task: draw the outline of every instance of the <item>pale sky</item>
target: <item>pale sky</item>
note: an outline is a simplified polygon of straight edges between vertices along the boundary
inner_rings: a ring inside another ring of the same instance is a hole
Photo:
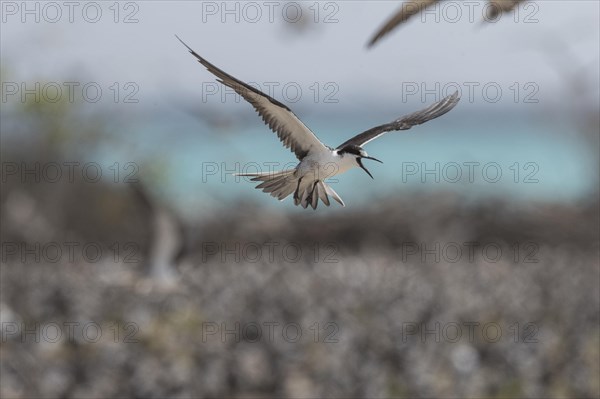
[[[576,71],[577,65],[590,73],[590,86],[598,87],[599,2],[595,1],[541,1],[526,4],[494,24],[481,24],[484,2],[447,1],[429,13],[419,16],[390,34],[370,51],[364,45],[378,27],[399,7],[398,1],[291,2],[229,2],[153,1],[119,2],[74,2],[73,7],[59,1],[50,6],[43,2],[2,2],[2,79],[13,81],[97,81],[106,89],[113,82],[137,82],[140,99],[177,93],[198,95],[198,86],[215,79],[201,68],[175,39],[175,33],[207,59],[242,80],[262,83],[277,82],[274,94],[282,100],[282,87],[290,82],[298,84],[304,95],[300,103],[318,95],[320,100],[337,89],[334,98],[350,103],[375,98],[386,98],[406,102],[407,90],[418,90],[411,98],[419,103],[422,90],[437,90],[436,81],[442,87],[455,81],[466,92],[474,90],[474,102],[485,101],[484,96],[492,96],[497,85],[503,92],[503,101],[518,96],[519,100],[537,88],[536,98],[552,98],[561,85],[557,68],[566,58]],[[299,23],[286,27],[282,19],[296,20],[297,4],[302,4],[304,20],[321,22],[316,25],[309,23],[302,31]],[[482,93],[484,85],[492,86],[492,92]],[[295,97],[292,90],[284,100]]]
[[[492,186],[498,191],[555,198],[558,191],[568,198],[584,194],[591,180],[581,146],[572,139],[577,129],[577,110],[587,107],[598,109],[599,73],[599,2],[566,0],[526,3],[494,24],[481,23],[484,2],[445,0],[438,8],[419,16],[392,32],[370,51],[365,46],[372,35],[399,6],[399,1],[301,1],[305,23],[284,23],[284,19],[296,20],[298,2],[148,1],[124,2],[2,2],[1,48],[3,109],[18,103],[20,93],[8,93],[39,82],[56,87],[76,84],[75,99],[80,100],[83,86],[102,89],[102,101],[85,104],[95,111],[108,104],[117,123],[118,145],[109,145],[104,153],[99,149],[96,157],[106,156],[108,165],[123,157],[123,162],[147,158],[169,165],[168,192],[180,192],[181,201],[205,201],[198,194],[223,195],[265,195],[241,184],[219,186],[219,190],[203,190],[198,162],[220,160],[229,162],[291,159],[245,103],[236,104],[216,81],[173,36],[177,34],[206,59],[243,81],[253,83],[289,106],[329,144],[341,141],[343,137],[423,107],[459,88],[462,93],[460,105],[440,122],[432,122],[419,130],[420,134],[391,138],[369,145],[374,155],[389,159],[500,162],[506,167],[534,162],[540,169],[540,185]],[[394,177],[399,164],[377,169],[376,185]],[[235,128],[216,129],[224,115],[235,120]],[[340,188],[352,184],[352,179],[341,179]],[[133,96],[137,103],[126,103],[127,96]],[[235,133],[235,142],[224,132]],[[109,101],[117,95],[119,103]]]

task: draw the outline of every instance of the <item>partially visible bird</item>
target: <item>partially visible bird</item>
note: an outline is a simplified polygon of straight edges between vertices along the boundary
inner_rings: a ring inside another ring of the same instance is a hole
[[[486,9],[486,14],[483,18],[487,21],[494,20],[502,14],[510,11],[514,9],[517,5],[526,0],[489,0],[489,5]]]
[[[153,197],[147,188],[142,182],[127,185],[132,191],[133,197],[144,216],[151,234],[148,251],[144,254],[145,261],[148,266],[148,274],[153,280],[164,288],[171,286],[177,281],[177,275],[175,268],[185,251],[185,228],[181,220],[170,210]]]
[[[422,110],[397,119],[391,122],[370,129],[351,138],[335,148],[324,145],[307,126],[303,124],[287,106],[227,73],[210,63],[198,54],[177,37],[195,58],[213,74],[217,77],[219,82],[231,88],[252,105],[265,122],[277,135],[285,147],[290,149],[296,156],[300,162],[295,168],[276,172],[252,173],[239,175],[252,177],[252,181],[260,182],[257,188],[281,200],[293,194],[294,204],[306,208],[310,205],[313,209],[317,208],[319,200],[327,206],[330,205],[329,196],[345,207],[343,200],[325,181],[327,179],[356,167],[361,167],[372,179],[373,177],[363,164],[362,160],[366,159],[382,162],[377,159],[369,156],[362,146],[390,131],[406,130],[447,113],[458,103],[459,99],[457,92]]]
[[[368,43],[367,47],[371,47],[377,42],[397,27],[410,19],[415,15],[432,6],[441,0],[409,0],[404,2],[400,8],[375,34]],[[512,10],[520,3],[526,0],[489,0],[489,4],[485,8],[484,21],[492,21],[502,14]]]
[[[380,28],[368,43],[368,47],[372,47],[379,40],[393,30],[398,26],[423,10],[441,0],[411,0],[403,2],[403,3],[398,11]]]

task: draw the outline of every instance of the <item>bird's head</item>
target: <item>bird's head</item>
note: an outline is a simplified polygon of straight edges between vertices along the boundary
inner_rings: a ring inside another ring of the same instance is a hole
[[[355,159],[359,167],[363,169],[372,179],[373,177],[371,174],[362,163],[362,159],[368,159],[383,163],[383,162],[373,157],[370,157],[363,148],[355,145],[350,145],[343,148],[338,153],[343,156],[353,156]]]

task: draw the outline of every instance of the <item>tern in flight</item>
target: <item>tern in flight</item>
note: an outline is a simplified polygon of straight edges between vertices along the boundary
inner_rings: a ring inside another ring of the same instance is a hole
[[[316,209],[320,199],[326,206],[330,205],[329,196],[345,207],[339,195],[324,181],[355,167],[361,167],[372,179],[373,177],[363,164],[364,159],[382,162],[368,155],[362,146],[390,131],[405,130],[443,115],[455,107],[459,100],[457,92],[422,110],[402,117],[391,122],[370,129],[351,138],[335,148],[323,144],[307,126],[303,124],[287,106],[227,73],[207,61],[176,36],[177,38],[204,67],[218,78],[219,82],[231,88],[252,105],[265,122],[277,135],[285,147],[290,149],[301,162],[293,169],[275,172],[239,174],[239,176],[252,177],[251,181],[262,182],[256,187],[281,201],[293,193],[294,204]]]

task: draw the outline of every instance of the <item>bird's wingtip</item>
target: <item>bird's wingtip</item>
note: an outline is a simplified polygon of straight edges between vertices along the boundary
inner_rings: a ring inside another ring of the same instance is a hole
[[[377,31],[369,40],[366,46],[368,49],[372,49],[386,34],[385,32]]]
[[[459,92],[458,90],[451,95],[447,97],[447,100],[452,103],[456,104],[460,101],[460,97]]]
[[[189,46],[176,34],[175,33],[175,37],[187,48],[190,53],[194,54],[194,53],[193,49]]]

